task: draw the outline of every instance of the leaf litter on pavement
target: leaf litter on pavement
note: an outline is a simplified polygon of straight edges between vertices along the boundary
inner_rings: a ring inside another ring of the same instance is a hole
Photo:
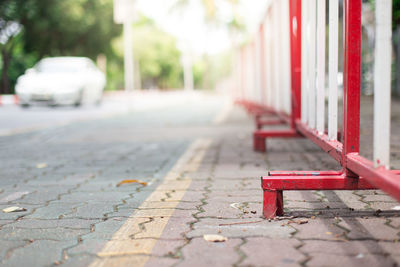
[[[127,184],[138,183],[144,186],[147,186],[147,182],[141,181],[142,180],[132,179],[125,179],[127,180],[123,180],[116,185],[118,187],[119,187],[124,184]]]
[[[21,207],[15,206],[11,206],[13,207],[8,207],[3,209],[2,211],[5,213],[18,212],[26,211],[27,209]]]

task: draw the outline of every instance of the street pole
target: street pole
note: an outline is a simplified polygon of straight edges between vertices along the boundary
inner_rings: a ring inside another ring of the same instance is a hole
[[[187,91],[193,91],[194,87],[193,74],[193,66],[191,58],[187,51],[184,51],[183,53],[182,64],[183,62],[184,80],[184,90]]]
[[[124,53],[124,69],[125,87],[125,91],[133,91],[134,89],[134,74],[133,41],[133,36],[132,21],[128,20],[123,23]]]

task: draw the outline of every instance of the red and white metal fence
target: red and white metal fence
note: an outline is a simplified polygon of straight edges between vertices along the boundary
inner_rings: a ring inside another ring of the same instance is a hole
[[[240,103],[256,117],[257,129],[254,133],[254,149],[262,152],[266,150],[266,138],[307,137],[340,163],[342,171],[272,171],[262,178],[262,187],[264,191],[263,215],[268,218],[283,214],[283,190],[342,190],[381,189],[400,201],[400,170],[390,170],[390,115],[391,51],[391,24],[392,0],[376,0],[376,30],[374,88],[374,130],[373,157],[372,161],[359,155],[360,122],[362,5],[362,0],[343,0],[343,7],[343,123],[338,135],[338,105],[339,19],[339,0],[273,0],[269,6],[264,19],[253,41],[240,49],[237,58],[236,74],[238,89],[236,93]],[[287,130],[264,130],[262,125],[288,124]],[[276,114],[278,120],[267,120],[262,117],[267,114]],[[326,41],[326,28],[330,32]],[[324,60],[328,51],[328,61]],[[328,84],[327,96],[325,85]],[[326,66],[329,72],[326,76]]]

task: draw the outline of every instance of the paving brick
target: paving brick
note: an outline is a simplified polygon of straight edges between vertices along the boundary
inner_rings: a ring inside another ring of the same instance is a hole
[[[367,219],[363,218],[346,218],[339,223],[339,225],[351,231],[346,235],[352,239],[361,239],[370,238],[386,240],[399,240],[399,230],[386,225],[387,220],[386,218],[372,217]]]
[[[335,223],[336,221],[333,219],[315,218],[317,219],[308,219],[306,224],[291,224],[297,231],[294,238],[305,239],[311,239],[332,240],[336,240],[342,238],[346,233],[346,231],[336,226]]]
[[[0,220],[15,220],[21,217],[27,216],[28,215],[32,213],[36,209],[40,207],[41,205],[24,204],[14,203],[12,204],[4,205],[0,205]],[[3,209],[6,208],[13,206],[16,206],[27,209],[26,210],[26,211],[17,212],[7,213],[2,212]]]
[[[26,216],[26,218],[35,219],[56,219],[63,218],[76,212],[76,208],[85,204],[64,203],[52,203],[47,206],[42,207],[38,208],[30,215]]]
[[[18,241],[35,240],[50,240],[63,241],[76,240],[79,235],[87,234],[90,230],[82,229],[68,229],[63,231],[57,228],[32,229],[24,228],[19,229],[15,228],[9,229],[11,228],[5,228],[0,230],[0,240]]]
[[[311,260],[307,262],[307,266],[358,266],[362,267],[367,266],[396,266],[394,260],[382,255],[378,255],[368,254],[369,255],[360,254],[355,256],[337,255],[331,255],[327,253],[323,253],[321,254],[310,254]]]
[[[389,225],[395,228],[400,229],[400,217],[391,217],[393,218],[389,218]]]
[[[82,240],[94,239],[99,240],[110,240],[112,239],[115,232],[126,222],[126,218],[120,217],[114,217],[98,223],[94,225],[94,231],[91,231],[81,236]],[[143,218],[141,222],[145,222],[150,220],[149,219]],[[140,232],[140,229],[138,225],[136,232]],[[127,238],[131,238],[128,235]]]
[[[0,253],[0,263],[2,263],[5,259],[11,255],[12,251],[18,248],[23,247],[29,242],[25,241],[13,241],[3,240],[2,242],[1,240]]]
[[[385,247],[379,243],[371,240],[352,241],[342,240],[331,241],[313,240],[305,240],[303,245],[300,250],[307,254],[325,254],[338,255],[356,256],[360,254],[364,255],[371,254],[379,254],[383,255],[387,253]]]
[[[363,199],[363,201],[368,202],[393,202],[397,203],[397,201],[393,198],[385,194],[376,194],[378,195],[372,194],[374,195],[366,195]]]
[[[256,238],[247,238],[245,244],[240,247],[240,250],[245,253],[246,256],[243,262],[241,262],[240,266],[299,266],[301,262],[305,261],[306,257],[297,249],[301,244],[298,240],[292,239],[278,239]]]
[[[202,210],[205,210],[196,216],[200,218],[204,217],[225,218],[259,218],[262,210],[262,205],[259,203],[237,202],[230,203],[226,202],[217,202],[209,201],[207,205],[202,206]]]
[[[62,266],[65,267],[85,267],[90,265],[97,257],[93,255],[87,255],[87,254],[72,256],[68,254],[68,258],[67,260],[63,262]]]
[[[216,243],[212,242],[206,242],[202,237],[192,239],[188,245],[187,245],[181,250],[184,261],[180,262],[177,266],[233,266],[234,263],[238,262],[240,258],[236,252],[235,254],[235,248],[241,243],[241,239],[229,239],[225,242]]]
[[[44,219],[46,220],[40,219],[22,219],[14,222],[8,225],[3,227],[4,229],[17,228],[37,229],[44,228],[57,228],[80,229],[90,229],[93,224],[100,222],[100,220],[92,219],[69,219],[66,218],[62,219]]]
[[[286,226],[282,226],[282,222],[276,221],[269,222],[260,218],[256,219],[252,218],[240,219],[224,219],[204,218],[198,222],[193,225],[193,231],[189,232],[186,236],[190,238],[195,237],[200,237],[206,234],[221,234],[225,236],[234,238],[247,237],[257,237],[261,236],[271,238],[289,238],[296,231],[292,227]]]
[[[66,215],[65,217],[68,218],[78,218],[91,219],[96,218],[100,219],[105,217],[105,215],[114,212],[115,210],[116,205],[111,203],[94,203],[90,202],[90,203],[77,207],[75,212],[71,214]]]
[[[366,201],[359,196],[355,194],[351,191],[335,191],[335,194],[344,202],[347,207],[358,210],[367,208],[368,204],[365,202],[363,201]]]
[[[2,265],[5,266],[19,266],[22,260],[32,266],[48,266],[56,264],[62,261],[62,250],[73,245],[77,242],[75,241],[64,241],[42,240],[37,240],[24,247],[20,248],[14,250],[11,255]]]
[[[109,240],[105,239],[98,239],[92,238],[94,239],[85,239],[83,240],[78,244],[67,250],[67,255],[74,257],[81,255],[89,254],[91,255],[95,255],[102,250],[102,248],[106,245]]]
[[[117,203],[121,202],[124,198],[129,198],[130,196],[128,192],[74,192],[69,194],[61,196],[60,201],[66,203],[71,202],[75,202],[78,200],[82,202],[98,202]]]

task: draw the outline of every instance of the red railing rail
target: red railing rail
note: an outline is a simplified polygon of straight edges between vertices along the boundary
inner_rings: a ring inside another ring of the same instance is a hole
[[[341,138],[338,138],[338,39],[339,0],[276,0],[271,2],[254,40],[248,45],[240,49],[236,76],[239,80],[239,98],[238,103],[242,105],[255,117],[257,128],[254,132],[254,150],[262,152],[266,152],[266,138],[279,138],[302,137],[308,138],[341,164],[342,171],[272,171],[261,178],[264,194],[263,215],[268,218],[283,214],[283,190],[344,190],[381,189],[400,201],[400,170],[390,170],[389,154],[390,150],[390,86],[391,46],[391,0],[376,1],[376,14],[375,89],[374,118],[374,157],[373,161],[360,156],[360,104],[361,84],[362,0],[343,0],[344,26],[343,55],[343,74],[344,78],[343,99],[343,123],[341,131]],[[326,30],[327,23],[329,27],[328,98],[328,129],[325,129],[325,78]],[[288,126],[286,130],[271,130],[261,129],[265,125],[275,125],[284,123]],[[268,120],[263,116],[275,114],[278,120]],[[326,19],[326,3],[328,3],[329,19]],[[285,65],[286,54],[289,58],[289,65]]]

